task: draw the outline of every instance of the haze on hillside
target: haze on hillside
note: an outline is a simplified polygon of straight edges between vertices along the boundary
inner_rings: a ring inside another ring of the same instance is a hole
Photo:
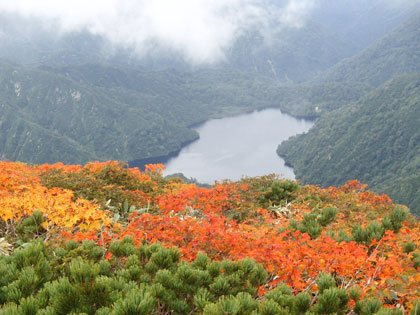
[[[183,58],[193,63],[211,63],[224,58],[225,50],[229,48],[236,37],[253,27],[258,27],[263,32],[268,32],[268,26],[271,20],[275,19],[280,25],[290,27],[300,27],[304,22],[305,17],[314,5],[314,0],[296,0],[271,2],[266,0],[184,0],[176,1],[164,0],[154,1],[142,0],[138,1],[128,0],[95,0],[87,1],[75,0],[69,1],[33,0],[20,0],[18,1],[1,1],[0,6],[0,12],[22,16],[32,23],[40,23],[44,31],[56,30],[58,35],[63,35],[72,32],[86,31],[93,35],[98,35],[104,38],[117,47],[124,48],[131,48],[140,55],[166,49],[181,54]]]
[[[6,27],[0,28],[0,39],[8,41],[12,36],[16,40],[33,41],[42,41],[46,38],[58,38],[72,34],[85,32],[106,41],[107,53],[120,49],[128,49],[133,54],[140,57],[163,53],[177,54],[182,60],[194,65],[219,62],[225,58],[237,39],[249,32],[256,30],[264,37],[264,44],[270,45],[272,38],[279,28],[301,29],[310,19],[317,18],[332,28],[345,30],[360,18],[364,11],[377,7],[393,10],[397,8],[412,7],[416,0],[383,0],[361,1],[291,0],[182,0],[178,1],[164,0],[153,1],[143,0],[92,0],[88,1],[76,0],[19,0],[15,1],[1,0],[0,5],[0,13],[6,21]],[[386,31],[387,25],[378,25]]]

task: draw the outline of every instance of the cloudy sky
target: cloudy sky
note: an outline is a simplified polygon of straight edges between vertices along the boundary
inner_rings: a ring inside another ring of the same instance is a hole
[[[31,18],[41,19],[45,27],[63,33],[84,30],[104,37],[117,46],[133,48],[140,54],[149,52],[157,47],[162,48],[168,48],[175,52],[179,53],[187,60],[193,63],[210,63],[223,59],[225,49],[229,47],[237,36],[250,27],[257,25],[261,28],[268,24],[269,19],[275,17],[280,24],[292,27],[299,27],[304,23],[305,17],[314,5],[314,0],[156,0],[0,0],[0,12],[17,14]]]

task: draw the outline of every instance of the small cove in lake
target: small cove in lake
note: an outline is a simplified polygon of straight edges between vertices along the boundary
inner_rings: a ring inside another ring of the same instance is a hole
[[[237,180],[244,176],[257,176],[275,173],[290,179],[294,179],[293,169],[285,165],[285,161],[276,154],[277,145],[291,136],[306,132],[313,126],[314,121],[297,118],[283,113],[278,109],[270,108],[236,116],[219,119],[215,119],[207,121],[194,128],[199,133],[200,138],[186,145],[177,155],[168,158],[150,159],[146,163],[163,163],[166,167],[164,174],[182,173],[187,177],[191,177],[202,183],[212,183],[216,180],[228,179]],[[133,166],[141,166],[134,163]]]

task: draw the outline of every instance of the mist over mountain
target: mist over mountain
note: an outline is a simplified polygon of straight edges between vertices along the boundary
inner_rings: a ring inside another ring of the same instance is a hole
[[[384,37],[378,40],[366,49],[357,55],[348,59],[342,61],[320,76],[319,80],[325,82],[363,82],[376,87],[395,76],[407,73],[415,73],[420,71],[420,11],[416,11],[410,18]]]
[[[42,0],[36,2],[23,0],[15,2],[0,2],[0,12],[7,15],[11,14],[26,19],[28,23],[38,26],[37,31],[47,30],[61,36],[72,33],[85,32],[92,35],[97,35],[117,49],[129,49],[140,58],[146,55],[164,52],[181,56],[184,61],[193,65],[198,64],[210,64],[224,59],[225,52],[242,33],[252,29],[257,29],[267,33],[271,21],[275,20],[277,25],[288,27],[300,27],[304,22],[305,15],[310,9],[313,1],[307,0],[298,0],[280,1],[273,3],[262,0],[222,0],[210,1],[206,0],[158,1],[133,1],[129,0],[117,1],[90,1],[88,5],[83,1],[61,2]]]
[[[154,6],[141,1],[134,5],[127,1],[120,2],[110,1],[99,10],[93,1],[89,7],[76,1],[70,8],[45,1],[44,7],[31,2],[0,3],[0,55],[23,64],[74,64],[98,62],[157,70],[173,67],[189,71],[199,68],[231,68],[271,76],[282,82],[300,82],[310,79],[345,58],[353,55],[397,25],[418,5],[418,1],[396,3],[390,0],[356,1],[349,4],[345,1],[314,1],[306,0],[284,1],[217,1],[210,4],[202,0],[195,6],[191,6],[191,1],[184,0],[178,3],[175,9],[164,1]],[[194,37],[190,30],[197,30],[198,35]],[[129,13],[127,7],[133,8]]]
[[[354,1],[340,0],[333,1],[325,0],[318,0],[315,5],[312,14],[313,18],[321,22],[333,30],[339,35],[348,40],[361,49],[365,48],[376,40],[386,35],[399,25],[407,20],[414,12],[420,8],[420,1],[416,0],[372,0],[368,1],[362,0],[352,0]]]

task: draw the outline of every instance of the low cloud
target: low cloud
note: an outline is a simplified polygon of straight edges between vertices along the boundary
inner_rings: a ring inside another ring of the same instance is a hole
[[[217,62],[224,58],[224,52],[243,31],[253,27],[262,28],[267,27],[273,21],[284,26],[299,27],[303,24],[307,13],[311,10],[314,0],[158,0],[19,0],[0,0],[0,12],[5,13],[18,14],[24,17],[40,19],[47,30],[55,29],[62,34],[77,31],[87,31],[95,35],[100,35],[118,47],[134,49],[139,55],[152,53],[157,50],[164,49],[180,54],[186,60],[194,64]]]
[[[300,1],[290,1],[283,9],[280,16],[283,23],[290,26],[297,27],[301,27],[305,21],[306,16],[311,10],[315,4],[313,0],[302,0]]]

